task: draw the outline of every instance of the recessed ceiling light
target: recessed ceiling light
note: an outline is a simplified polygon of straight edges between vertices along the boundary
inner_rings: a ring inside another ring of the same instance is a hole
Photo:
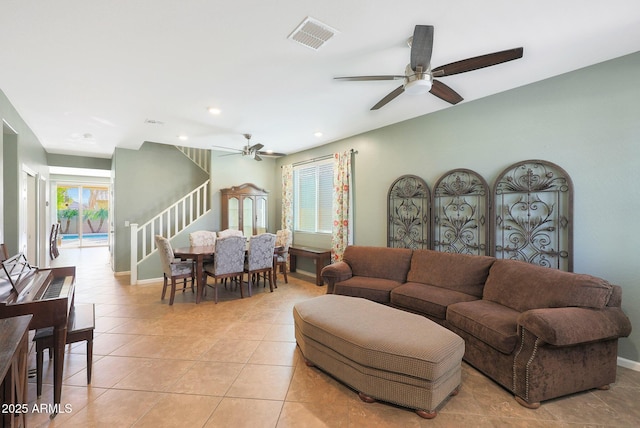
[[[221,114],[221,110],[218,108],[213,107],[209,107],[208,109],[209,113],[213,115],[217,115]]]
[[[186,135],[179,135],[178,138],[179,139],[182,141],[184,141],[188,140],[188,136]]]
[[[319,137],[318,138],[323,136],[323,133],[318,131],[319,132],[315,132],[314,135],[315,137]]]

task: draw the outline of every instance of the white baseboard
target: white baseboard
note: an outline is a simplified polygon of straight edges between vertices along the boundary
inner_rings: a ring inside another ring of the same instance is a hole
[[[161,282],[163,281],[163,277],[158,277],[160,278],[142,279],[144,280],[138,279],[136,286],[137,285],[144,285]]]
[[[161,282],[163,281],[163,277],[158,277],[160,278],[142,279],[144,280],[138,279],[136,286],[137,285],[143,285],[153,283]],[[114,276],[128,276],[130,275],[130,271],[122,271],[120,272],[116,272],[115,271]]]
[[[635,361],[626,359],[624,358],[618,357],[617,359],[617,363],[619,366],[627,368],[636,371],[640,371],[640,362]]]

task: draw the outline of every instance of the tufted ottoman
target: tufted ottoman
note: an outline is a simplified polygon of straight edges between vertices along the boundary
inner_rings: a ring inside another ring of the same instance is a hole
[[[439,405],[450,395],[456,395],[461,379],[461,362],[464,351],[464,340],[454,333],[424,317],[360,298],[331,294],[327,294],[294,305],[293,311],[296,341],[308,365],[315,365],[358,391],[363,401],[380,400],[411,408],[424,418],[434,418]]]

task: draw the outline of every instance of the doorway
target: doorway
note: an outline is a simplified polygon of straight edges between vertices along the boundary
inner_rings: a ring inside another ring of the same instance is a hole
[[[109,226],[110,222],[109,197],[110,189],[108,185],[98,184],[57,184],[57,219],[60,224],[59,240],[58,244],[60,248],[109,246]]]

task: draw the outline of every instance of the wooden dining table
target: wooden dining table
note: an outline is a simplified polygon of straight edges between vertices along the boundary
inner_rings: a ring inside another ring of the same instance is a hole
[[[190,246],[188,247],[180,247],[174,249],[174,256],[184,260],[189,259],[193,259],[196,263],[196,303],[200,303],[204,295],[204,290],[206,283],[204,273],[204,260],[209,256],[213,256],[215,253],[215,246]]]
[[[196,305],[204,298],[204,290],[206,286],[206,281],[204,271],[204,259],[211,256],[215,256],[215,246],[190,246],[188,247],[182,247],[174,248],[174,256],[183,260],[190,259],[194,260],[196,263]],[[274,259],[275,257],[275,252],[283,248],[277,246],[274,250]],[[249,243],[247,243],[247,252],[249,247]]]

